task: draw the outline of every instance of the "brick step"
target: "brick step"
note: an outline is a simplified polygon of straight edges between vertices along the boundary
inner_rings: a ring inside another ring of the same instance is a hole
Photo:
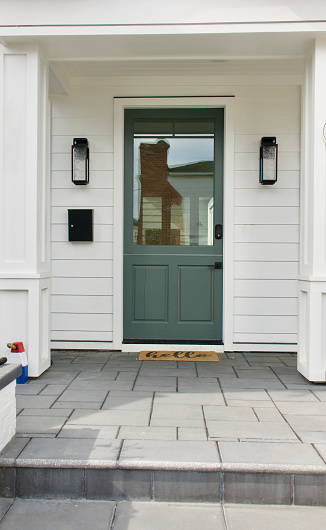
[[[0,470],[0,497],[64,499],[78,499],[174,502],[235,503],[293,505],[326,505],[326,474],[317,467],[309,466],[298,466],[291,468],[287,466],[228,466],[225,470],[222,464],[216,465],[214,469],[193,469],[197,466],[179,469],[173,466],[153,470],[145,465],[140,468],[119,468],[105,467],[105,462],[83,465],[75,461],[61,460],[52,465],[35,461],[24,462],[24,466],[2,459]]]

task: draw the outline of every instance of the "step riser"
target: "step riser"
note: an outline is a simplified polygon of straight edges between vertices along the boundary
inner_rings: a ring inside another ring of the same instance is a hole
[[[137,470],[78,468],[37,468],[5,467],[0,469],[0,497],[64,499],[76,499],[146,501],[169,502],[233,503],[326,506],[326,474],[304,474],[232,472],[201,472],[191,471]]]

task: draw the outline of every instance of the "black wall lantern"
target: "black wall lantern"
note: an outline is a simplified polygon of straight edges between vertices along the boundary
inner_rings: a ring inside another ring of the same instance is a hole
[[[74,138],[72,148],[72,182],[77,185],[84,185],[88,184],[89,180],[89,155],[88,140],[85,138]]]
[[[278,151],[278,145],[276,142],[276,137],[264,137],[261,139],[260,154],[260,169],[259,180],[260,184],[265,185],[271,185],[277,182]]]

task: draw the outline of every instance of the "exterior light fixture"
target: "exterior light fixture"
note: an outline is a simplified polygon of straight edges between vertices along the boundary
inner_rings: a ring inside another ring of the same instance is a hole
[[[271,185],[277,182],[278,151],[278,145],[276,142],[276,137],[264,137],[261,139],[260,154],[260,169],[259,180],[260,184],[265,185]]]
[[[84,185],[88,184],[89,180],[89,155],[88,140],[85,138],[74,138],[72,148],[72,182],[77,185]]]

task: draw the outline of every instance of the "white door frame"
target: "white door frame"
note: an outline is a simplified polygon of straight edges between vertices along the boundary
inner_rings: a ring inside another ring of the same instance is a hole
[[[124,199],[124,109],[146,108],[224,108],[224,148],[223,221],[223,338],[224,346],[212,345],[208,348],[218,351],[233,351],[233,246],[234,207],[234,115],[235,97],[157,97],[145,98],[114,98],[114,105],[114,226],[113,259],[113,349],[125,351],[138,351],[142,349],[152,349],[158,345],[122,344],[123,336],[123,253]],[[179,345],[164,345],[164,349],[183,348]],[[196,346],[196,349],[207,349],[208,345],[203,346]]]

